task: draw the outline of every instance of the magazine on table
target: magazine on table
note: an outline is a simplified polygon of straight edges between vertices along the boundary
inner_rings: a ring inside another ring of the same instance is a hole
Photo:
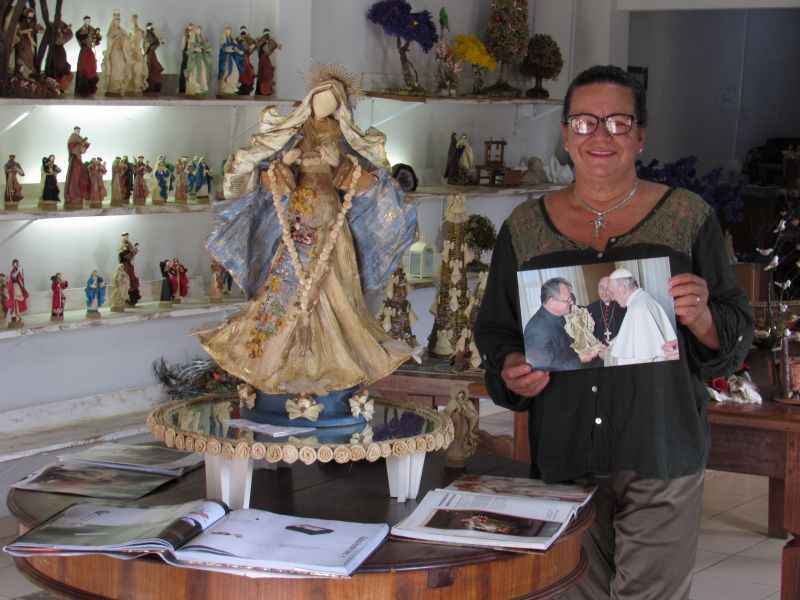
[[[125,469],[103,467],[77,463],[61,463],[47,466],[40,469],[11,486],[16,489],[92,497],[107,499],[135,499],[140,498],[175,478],[176,476]]]
[[[185,504],[144,508],[111,506],[98,503],[83,503],[73,505],[21,536],[4,549],[13,556],[67,556],[89,554],[106,554],[126,558],[155,553],[169,564],[181,567],[241,574],[256,577],[299,575],[327,577],[347,577],[386,539],[390,528],[385,524],[366,524],[296,517],[252,509],[229,512],[222,502],[199,500]]]
[[[596,488],[577,485],[549,485],[537,480],[491,476],[465,476],[444,489],[430,491],[410,516],[391,529],[392,535],[424,541],[471,546],[478,546],[520,551],[545,550],[561,535],[581,508],[589,502]]]
[[[60,462],[72,464],[84,464],[93,466],[140,471],[170,476],[181,476],[188,471],[200,466],[203,462],[203,455],[183,452],[168,448],[160,444],[131,444],[103,443],[85,449],[73,454],[59,457]]]

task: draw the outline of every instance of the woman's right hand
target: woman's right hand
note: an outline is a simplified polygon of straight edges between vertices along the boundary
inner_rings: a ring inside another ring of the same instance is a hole
[[[517,352],[506,355],[504,362],[501,377],[509,390],[523,397],[534,397],[541,393],[549,382],[549,372],[534,369],[531,365],[526,362],[524,354]]]

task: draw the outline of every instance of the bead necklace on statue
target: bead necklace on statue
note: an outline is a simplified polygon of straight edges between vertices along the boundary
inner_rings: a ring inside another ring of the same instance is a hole
[[[604,328],[604,335],[606,344],[610,344],[611,335],[610,324],[613,318],[614,314],[614,305],[610,302],[608,305],[608,311],[607,313],[605,303],[601,302],[601,314],[603,322]]]
[[[590,221],[593,227],[593,237],[597,240],[600,236],[600,232],[604,229],[607,224],[606,219],[606,215],[622,208],[628,204],[636,194],[638,190],[639,183],[638,178],[629,193],[624,196],[620,201],[608,208],[602,211],[595,208],[578,195],[576,190],[573,187],[573,196],[584,208],[596,216]]]

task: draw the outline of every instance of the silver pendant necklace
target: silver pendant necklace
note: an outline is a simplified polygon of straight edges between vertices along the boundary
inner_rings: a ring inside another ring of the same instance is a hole
[[[586,209],[595,215],[591,222],[593,226],[593,235],[596,239],[600,237],[600,232],[606,225],[606,215],[623,207],[628,204],[638,191],[639,182],[637,178],[631,191],[617,203],[609,208],[601,211],[594,208],[579,196],[574,189],[573,194],[576,200]]]

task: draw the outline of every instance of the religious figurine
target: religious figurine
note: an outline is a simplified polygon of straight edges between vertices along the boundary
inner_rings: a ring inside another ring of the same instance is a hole
[[[106,285],[103,277],[99,275],[98,270],[93,270],[86,283],[85,291],[86,303],[86,317],[89,319],[95,319],[102,318],[99,309],[105,304]]]
[[[121,19],[119,10],[113,10],[112,19],[106,37],[106,48],[102,64],[102,73],[105,86],[105,95],[110,96],[123,96],[129,89],[129,84],[131,80],[133,64],[131,62],[130,39],[128,33],[121,25]]]
[[[125,194],[125,182],[127,167],[120,157],[116,156],[112,164],[111,173],[112,171],[112,180],[111,187],[112,191],[111,196],[111,206],[121,206],[128,203]]]
[[[452,132],[446,167],[444,175],[448,184],[455,185],[472,185],[476,183],[475,164],[474,153],[466,135],[462,135],[458,137]]]
[[[210,266],[211,270],[211,280],[209,288],[209,299],[211,303],[222,303],[225,289],[225,269],[220,263],[213,259]]]
[[[163,76],[163,67],[159,60],[157,53],[158,48],[164,43],[164,39],[160,33],[156,31],[152,23],[148,22],[146,25],[146,31],[144,39],[144,52],[146,57],[147,69],[147,87],[144,93],[158,95],[161,91]]]
[[[446,454],[446,466],[450,468],[463,468],[468,460],[475,454],[478,448],[479,436],[479,416],[478,409],[463,388],[452,394],[444,412],[453,421],[455,432],[453,443],[448,447]]]
[[[188,32],[186,51],[187,57],[186,65],[184,72],[186,83],[185,94],[191,96],[203,96],[208,94],[211,68],[211,47],[204,34],[200,25],[190,25]]]
[[[134,172],[134,165],[130,161],[128,155],[123,155],[122,160],[125,166],[125,169],[123,181],[123,194],[126,204],[130,204],[133,195],[135,175]]]
[[[38,34],[44,31],[44,27],[37,23],[34,9],[29,7],[23,10],[22,14],[19,19],[14,40],[14,72],[19,78],[26,79],[32,79],[36,74],[35,61],[35,57],[37,49],[37,40]]]
[[[52,294],[51,307],[51,316],[50,320],[56,322],[63,321],[66,298],[64,291],[68,286],[68,282],[64,280],[61,273],[55,273],[51,278],[51,290]]]
[[[271,37],[270,29],[265,28],[262,35],[256,42],[259,56],[257,85],[256,90],[256,95],[263,96],[271,96],[274,92],[274,81],[275,71],[271,60],[271,56],[276,50],[280,50],[283,47]]]
[[[406,274],[402,267],[398,267],[392,275],[386,287],[382,308],[376,317],[383,329],[393,337],[404,341],[414,349],[417,345],[417,341],[412,331],[412,326],[418,318],[407,298],[407,281]]]
[[[170,280],[173,282],[173,301],[176,303],[180,303],[182,299],[187,297],[189,293],[189,287],[188,270],[180,261],[176,256],[171,262],[174,275],[174,279]]]
[[[71,70],[71,66],[67,59],[67,55],[64,45],[73,38],[73,33],[71,25],[63,22],[59,12],[52,23],[53,34],[48,47],[48,53],[45,62],[45,75],[55,80],[62,91],[66,92],[71,84],[73,77]]]
[[[211,189],[213,177],[210,173],[210,168],[204,156],[195,156],[190,167],[190,173],[192,178],[193,184],[190,188],[190,194],[200,199],[208,199],[211,194]]]
[[[369,311],[361,289],[381,289],[414,238],[417,214],[388,174],[383,134],[371,128],[365,135],[354,123],[349,96],[356,80],[336,68],[318,68],[311,92],[289,116],[281,116],[275,109],[265,110],[252,144],[236,152],[225,168],[225,196],[235,199],[224,204],[207,245],[212,257],[230,272],[251,300],[245,308],[221,325],[198,334],[202,345],[221,367],[257,390],[258,401],[266,403],[265,412],[283,419],[294,414],[308,414],[322,423],[327,419],[343,417],[346,423],[363,422],[363,402],[356,402],[357,413],[350,403],[356,390],[386,376],[409,358],[413,349],[385,333]],[[365,403],[366,390],[358,393]]]
[[[18,328],[23,326],[22,315],[28,311],[27,301],[29,294],[25,286],[24,272],[18,259],[13,259],[7,282],[7,307],[10,317],[9,328]]]
[[[84,200],[89,200],[90,192],[90,182],[88,169],[83,161],[82,156],[90,146],[87,138],[80,135],[82,129],[76,126],[67,141],[69,160],[65,186],[65,209],[83,209]]]
[[[145,53],[145,41],[146,33],[140,26],[138,22],[138,15],[134,14],[131,17],[131,30],[129,35],[128,50],[128,66],[129,70],[126,90],[126,94],[136,96],[141,95],[148,87],[148,65]]]
[[[226,24],[220,39],[220,46],[218,60],[218,94],[223,95],[234,95],[238,93],[240,76],[243,70],[243,64],[244,54],[233,34],[230,26]]]
[[[171,260],[167,259],[159,262],[159,266],[161,274],[160,306],[165,307],[171,306],[175,298],[174,290],[177,284],[173,285],[174,270]]]
[[[178,90],[179,94],[186,94],[186,73],[188,62],[188,56],[189,40],[195,25],[191,22],[186,25],[182,36],[181,47],[182,51],[181,56],[181,62],[179,74],[179,79]]]
[[[22,186],[20,182],[19,178],[25,174],[20,164],[16,161],[15,155],[11,154],[4,166],[6,184],[4,198],[5,202],[4,206],[5,210],[16,210],[19,203],[24,199]]]
[[[130,279],[124,263],[120,263],[115,270],[112,281],[113,285],[112,289],[110,310],[113,312],[124,312],[129,300],[129,293]]]
[[[42,185],[41,208],[45,210],[56,210],[60,201],[60,193],[57,180],[57,175],[62,170],[55,164],[55,155],[50,155],[42,158]]]
[[[106,164],[101,157],[94,157],[90,162],[88,168],[90,184],[89,203],[90,208],[102,208],[102,206],[107,194],[107,189],[104,181],[104,177],[107,172]]]
[[[147,177],[153,170],[149,163],[144,160],[144,156],[139,155],[133,166],[134,179],[133,194],[133,201],[136,206],[145,206],[149,193],[147,182]]]
[[[127,296],[127,305],[134,308],[141,298],[139,288],[139,280],[135,270],[134,260],[139,251],[139,244],[130,242],[129,233],[126,232],[121,235],[121,239],[118,254],[119,260],[123,267],[128,277]]]
[[[185,204],[188,202],[189,194],[189,183],[188,179],[190,166],[189,161],[187,157],[181,157],[176,161],[175,170],[175,176],[176,180],[175,187],[175,202],[181,204]]]
[[[153,185],[151,189],[152,200],[154,205],[159,205],[167,202],[173,176],[170,163],[167,163],[165,155],[159,155],[156,161],[156,165],[153,171]]]
[[[4,273],[0,273],[0,324],[5,325],[5,321],[7,317],[9,309],[8,302],[8,292],[6,275]]]
[[[256,79],[256,75],[254,67],[252,63],[251,56],[256,49],[257,43],[255,39],[250,35],[246,26],[242,25],[240,29],[240,33],[237,39],[237,43],[243,55],[242,66],[242,71],[239,77],[239,87],[237,93],[238,95],[249,96],[253,91]]]
[[[75,96],[92,96],[96,93],[99,80],[97,69],[97,62],[94,49],[100,44],[102,37],[99,29],[92,26],[90,17],[85,15],[82,27],[74,34],[80,46],[80,50],[75,80]]]

